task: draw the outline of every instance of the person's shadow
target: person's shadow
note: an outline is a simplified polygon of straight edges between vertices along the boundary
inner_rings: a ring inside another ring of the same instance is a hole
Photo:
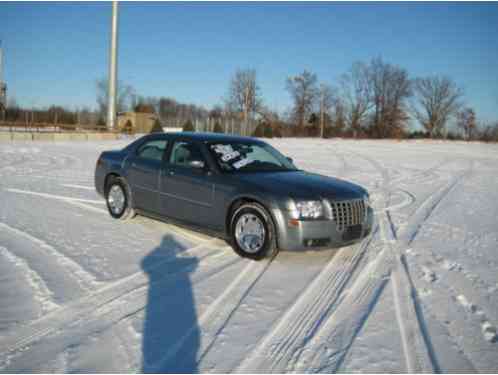
[[[198,373],[196,357],[199,346],[199,328],[197,322],[195,302],[193,296],[189,274],[197,267],[197,259],[190,257],[176,256],[186,249],[170,236],[166,234],[163,238],[160,246],[154,249],[143,259],[141,264],[144,272],[148,274],[149,280],[148,298],[145,313],[143,330],[142,351],[142,373]]]

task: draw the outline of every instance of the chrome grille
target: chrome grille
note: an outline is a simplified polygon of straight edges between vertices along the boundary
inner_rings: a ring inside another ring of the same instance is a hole
[[[330,201],[331,208],[333,217],[338,231],[343,231],[347,227],[363,223],[365,215],[365,203],[361,198],[356,200],[342,201]]]

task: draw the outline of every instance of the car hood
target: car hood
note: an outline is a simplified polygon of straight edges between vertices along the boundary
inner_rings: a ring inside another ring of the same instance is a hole
[[[287,171],[283,172],[267,172],[240,174],[239,177],[243,182],[248,183],[264,191],[280,195],[287,195],[293,198],[302,199],[315,199],[319,198],[334,199],[347,199],[362,198],[367,192],[364,188],[353,183],[336,178],[324,176],[303,171]]]

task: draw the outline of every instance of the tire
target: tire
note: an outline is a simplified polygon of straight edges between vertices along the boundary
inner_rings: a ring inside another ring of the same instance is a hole
[[[132,206],[132,202],[130,190],[127,185],[125,180],[119,177],[112,177],[107,185],[105,193],[106,203],[109,213],[113,218],[121,220],[127,220],[132,218],[135,216],[135,212]],[[112,203],[117,201],[122,203],[114,204]],[[119,199],[120,194],[123,200]]]
[[[242,257],[257,260],[273,257],[277,254],[276,233],[275,227],[272,219],[264,207],[256,203],[246,203],[235,210],[232,216],[230,228],[230,243],[235,252]]]

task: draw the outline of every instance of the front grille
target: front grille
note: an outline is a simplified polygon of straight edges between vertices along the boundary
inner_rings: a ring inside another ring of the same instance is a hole
[[[332,212],[333,218],[336,224],[337,230],[342,232],[346,228],[355,225],[362,224],[364,220],[365,216],[365,203],[361,198],[356,200],[342,201],[330,201]]]

